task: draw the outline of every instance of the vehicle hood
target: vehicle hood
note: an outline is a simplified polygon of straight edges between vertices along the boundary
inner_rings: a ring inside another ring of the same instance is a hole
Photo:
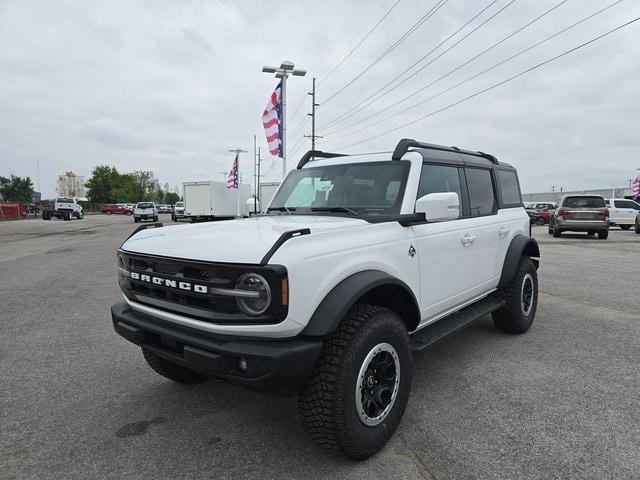
[[[312,235],[316,233],[360,227],[367,224],[366,220],[331,216],[291,215],[275,215],[242,219],[147,229],[139,232],[124,242],[122,249],[128,252],[194,260],[217,262],[258,264],[282,234],[288,231],[309,228]]]

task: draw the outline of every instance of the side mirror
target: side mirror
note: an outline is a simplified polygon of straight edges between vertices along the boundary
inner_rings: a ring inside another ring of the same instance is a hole
[[[430,193],[416,200],[415,213],[424,213],[427,221],[432,222],[451,220],[456,219],[460,217],[460,201],[457,193],[453,192]]]

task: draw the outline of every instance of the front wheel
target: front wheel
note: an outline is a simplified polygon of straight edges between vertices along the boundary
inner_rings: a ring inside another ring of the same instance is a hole
[[[76,216],[78,220],[79,219],[83,219],[84,218],[84,214],[81,210],[80,212],[78,212]]]
[[[323,350],[316,365],[299,397],[299,411],[306,429],[314,440],[323,447],[339,450],[347,457],[354,460],[364,460],[380,450],[393,434],[400,422],[410,393],[412,376],[412,361],[408,333],[401,319],[396,313],[381,307],[358,304],[343,319],[337,331],[325,338]]]
[[[607,239],[609,234],[608,230],[603,230],[605,231],[599,231],[598,234],[598,238],[601,239]]]
[[[112,211],[108,210],[105,212],[107,215],[111,215],[112,213]]]
[[[560,238],[562,233],[560,228],[559,228],[556,223],[553,228],[553,237],[556,238]]]
[[[513,279],[509,285],[501,292],[505,301],[505,305],[492,313],[495,327],[499,330],[505,332],[519,334],[526,332],[530,327],[535,317],[537,307],[538,287],[537,269],[530,257],[522,256]]]

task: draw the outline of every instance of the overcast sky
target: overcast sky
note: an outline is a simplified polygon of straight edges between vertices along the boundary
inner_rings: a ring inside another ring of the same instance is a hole
[[[240,159],[245,181],[254,173],[251,155],[254,133],[264,153],[267,147],[259,119],[276,80],[260,69],[289,59],[309,73],[289,80],[290,167],[308,147],[308,142],[293,151],[302,122],[309,108],[309,101],[291,118],[311,85],[311,76],[318,76],[318,125],[329,122],[374,93],[459,28],[492,0],[448,0],[435,14],[353,84],[328,101],[324,101],[358,75],[396,41],[437,2],[402,0],[352,55],[328,77],[324,77],[398,0],[250,1],[62,1],[0,0],[0,175],[36,176],[37,158],[40,165],[40,188],[46,198],[54,194],[56,176],[67,169],[87,177],[97,164],[115,165],[120,171],[152,170],[163,184],[180,185],[185,181],[223,178],[220,173],[230,168],[234,156],[226,151],[239,146],[251,152]],[[320,149],[330,150],[374,138],[343,150],[353,152],[392,150],[400,137],[487,151],[516,166],[525,192],[549,190],[551,185],[573,188],[624,186],[640,166],[638,123],[640,95],[640,21],[576,52],[462,104],[386,135],[380,133],[438,110],[640,15],[640,1],[626,0],[560,36],[443,95],[367,129],[360,129],[448,88],[610,4],[615,0],[570,0],[517,35],[403,103],[352,128],[330,134],[339,127],[350,126],[441,77],[560,2],[556,0],[516,0],[486,24],[399,87],[347,120],[318,130]],[[512,0],[497,0],[486,12],[410,71],[421,67]],[[266,155],[262,166],[268,180],[279,180],[280,163]]]

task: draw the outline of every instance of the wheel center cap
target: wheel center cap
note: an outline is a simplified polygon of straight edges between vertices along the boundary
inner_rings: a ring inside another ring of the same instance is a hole
[[[371,388],[374,384],[374,380],[373,376],[369,376],[367,379],[367,387]]]

